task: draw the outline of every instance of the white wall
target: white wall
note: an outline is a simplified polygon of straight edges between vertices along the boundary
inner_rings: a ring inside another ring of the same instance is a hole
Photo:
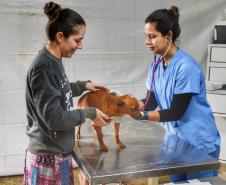
[[[80,51],[71,59],[65,61],[65,66],[69,79],[72,81],[89,79],[93,81],[105,83],[111,88],[117,89],[125,93],[131,93],[140,98],[145,96],[145,80],[147,71],[147,67],[152,58],[144,44],[144,35],[143,30],[144,24],[144,20],[149,13],[158,8],[168,8],[174,4],[180,7],[181,11],[181,26],[182,30],[180,46],[194,56],[202,65],[205,70],[208,43],[210,43],[213,35],[213,28],[215,23],[222,19],[223,15],[223,10],[226,6],[226,0],[192,0],[188,1],[170,0],[161,0],[157,1],[151,0],[116,0],[112,1],[108,0],[70,0],[64,1],[57,1],[64,7],[68,7],[77,10],[85,19],[87,23],[87,34],[84,41],[84,49]],[[44,44],[46,40],[45,33],[45,26],[47,19],[43,12],[44,0],[16,0],[12,1],[6,0],[1,0],[0,5],[0,119],[0,175],[10,175],[23,173],[24,155],[27,143],[27,138],[24,132],[26,124],[25,97],[25,78],[27,69],[31,61],[37,52]]]

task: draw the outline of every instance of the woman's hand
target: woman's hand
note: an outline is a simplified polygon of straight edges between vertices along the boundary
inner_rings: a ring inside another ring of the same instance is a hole
[[[110,91],[105,85],[97,83],[89,82],[87,82],[85,86],[86,89],[90,91],[95,91],[99,89],[104,89],[102,90]]]
[[[96,118],[92,120],[94,124],[94,126],[106,126],[110,124],[111,124],[111,120],[108,116],[98,109],[96,109]]]

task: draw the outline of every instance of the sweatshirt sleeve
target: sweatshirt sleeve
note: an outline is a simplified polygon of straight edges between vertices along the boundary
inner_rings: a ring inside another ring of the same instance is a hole
[[[91,82],[89,80],[87,81],[78,81],[74,83],[70,83],[72,91],[72,95],[73,97],[81,95],[86,89],[85,86],[87,82]]]
[[[46,125],[50,130],[55,131],[65,131],[70,130],[75,126],[85,122],[85,114],[84,110],[79,109],[71,111],[67,111],[63,106],[63,99],[60,86],[57,75],[53,72],[48,70],[46,71],[42,71],[37,73],[33,76],[31,78],[31,86],[33,99],[37,110],[37,112],[40,118]]]

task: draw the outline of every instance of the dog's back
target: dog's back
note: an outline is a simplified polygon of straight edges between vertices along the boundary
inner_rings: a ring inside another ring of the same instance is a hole
[[[94,92],[89,92],[85,94],[79,99],[78,103],[78,107],[82,108],[93,107],[100,109],[103,112],[109,116],[110,116],[108,112],[108,104],[111,100],[112,99],[112,95],[106,91],[104,90],[98,90]]]

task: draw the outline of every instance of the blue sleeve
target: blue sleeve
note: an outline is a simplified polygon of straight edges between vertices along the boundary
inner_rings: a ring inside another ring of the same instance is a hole
[[[174,90],[174,94],[178,94],[189,93],[199,94],[200,92],[201,77],[202,73],[200,68],[194,63],[187,61],[180,66],[177,73],[176,81]]]

